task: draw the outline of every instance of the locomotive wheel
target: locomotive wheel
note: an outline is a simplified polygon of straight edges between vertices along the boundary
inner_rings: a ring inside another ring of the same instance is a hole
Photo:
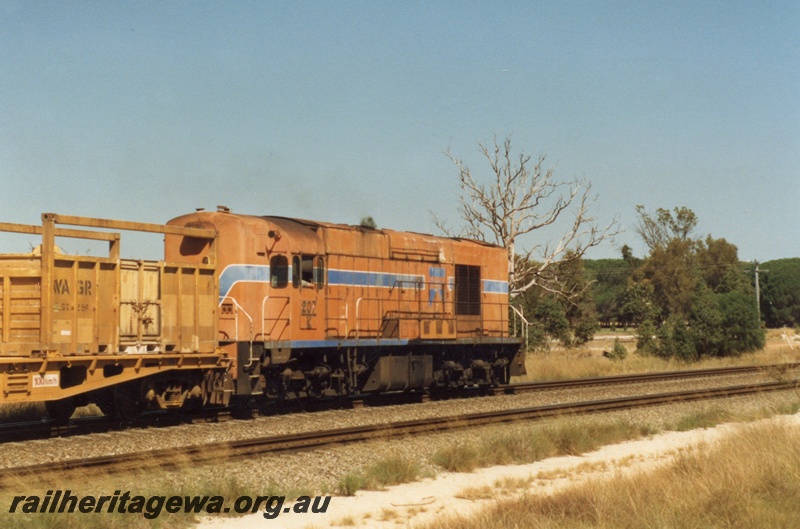
[[[231,399],[231,416],[236,419],[245,420],[254,419],[254,408],[252,399],[249,397],[239,397]]]
[[[76,405],[73,397],[67,397],[69,398],[58,400],[45,402],[45,406],[49,417],[58,423],[66,423],[75,411]]]

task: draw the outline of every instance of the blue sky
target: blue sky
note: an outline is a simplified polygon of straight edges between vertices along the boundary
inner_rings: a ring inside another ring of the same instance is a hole
[[[157,222],[203,207],[224,204],[241,213],[282,215],[354,224],[369,214],[382,227],[434,233],[430,210],[456,224],[457,172],[443,153],[449,149],[478,173],[484,169],[476,144],[512,134],[514,147],[536,157],[543,154],[561,179],[590,179],[597,198],[593,213],[603,223],[617,218],[627,230],[588,257],[618,257],[621,244],[630,244],[641,257],[645,249],[634,233],[635,207],[690,207],[699,217],[698,231],[736,243],[742,260],[800,257],[800,2],[779,2],[376,2],[37,2],[0,0],[0,222],[39,223],[41,211]],[[557,231],[536,234],[527,244],[557,237]],[[140,251],[136,243],[123,249],[125,255]]]

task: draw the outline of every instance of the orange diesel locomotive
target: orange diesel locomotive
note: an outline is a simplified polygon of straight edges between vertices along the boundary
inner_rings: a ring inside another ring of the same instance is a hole
[[[0,297],[2,304],[0,362],[1,403],[45,401],[51,414],[64,419],[78,403],[97,402],[104,411],[127,416],[148,408],[177,408],[211,403],[228,404],[232,397],[244,406],[260,395],[279,399],[414,390],[444,390],[468,386],[494,386],[507,383],[511,375],[522,373],[519,341],[508,336],[508,295],[506,250],[476,241],[277,217],[242,216],[222,207],[212,213],[200,210],[159,225],[44,214],[42,227],[0,224],[0,230],[43,235],[41,248],[31,254],[0,255]],[[120,260],[119,235],[98,228],[164,233],[164,261]],[[56,249],[55,237],[76,237],[109,241],[108,257],[65,256]],[[60,224],[92,228],[88,230],[60,228]]]

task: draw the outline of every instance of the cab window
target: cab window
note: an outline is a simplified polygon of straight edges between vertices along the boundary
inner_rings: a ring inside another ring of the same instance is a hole
[[[270,260],[270,283],[273,288],[283,288],[287,286],[288,282],[288,260],[286,256],[280,255],[275,255]]]
[[[294,256],[292,263],[292,279],[294,288],[304,287],[305,288],[315,286],[314,273],[314,256],[310,255],[303,255],[301,256]]]
[[[325,261],[324,257],[317,257],[315,266],[314,271],[314,278],[317,288],[320,289],[324,288],[325,282]]]

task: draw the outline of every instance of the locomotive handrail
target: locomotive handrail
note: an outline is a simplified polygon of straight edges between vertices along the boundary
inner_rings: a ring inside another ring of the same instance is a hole
[[[261,328],[261,339],[264,340],[266,339],[265,328],[265,319],[266,321],[265,307],[267,300],[271,297],[268,295],[263,298],[261,309],[262,307]]]
[[[345,305],[344,303],[345,309],[345,336],[349,336],[349,306],[345,299]]]
[[[220,305],[227,299],[231,300],[237,309],[242,311],[247,318],[250,322],[250,333],[249,340],[252,345],[253,337],[252,331],[253,323],[253,319],[241,305],[232,296],[226,295],[220,300]],[[234,336],[234,340],[238,342],[238,311],[234,313],[236,331]]]
[[[291,339],[291,330],[289,325],[290,317],[283,317],[279,314],[274,317],[268,318],[266,312],[266,302],[272,300],[284,300],[284,307],[288,307],[289,315],[291,312],[291,296],[283,296],[267,295],[262,300],[261,315],[261,333],[254,338],[258,340],[259,336],[261,340],[266,341],[268,334],[270,340],[276,339],[281,340]],[[281,321],[286,321],[286,327],[279,333],[277,338],[273,336],[275,332],[275,325]],[[272,322],[272,329],[266,329],[266,321]],[[284,331],[289,334],[284,335]]]
[[[220,303],[227,299],[231,300],[237,309],[239,309],[234,313],[235,321],[235,326],[236,330],[234,339],[238,342],[238,311],[241,310],[250,322],[249,350],[248,359],[248,363],[242,366],[245,370],[250,368],[254,361],[252,353],[253,353],[253,319],[241,305],[231,296],[224,296]]]
[[[529,329],[533,324],[528,321],[524,316],[520,309],[510,304],[508,306],[512,309],[517,318],[521,319],[525,324],[523,332],[524,334],[525,344],[527,344],[529,335]],[[516,333],[516,324],[517,320],[515,317],[514,329]]]
[[[354,336],[357,340],[359,337],[359,318],[360,302],[365,298],[360,297],[356,300],[355,307],[355,323]]]
[[[481,305],[485,308],[494,307],[500,307],[499,313],[499,317],[489,317],[489,311],[485,310],[482,310],[481,317],[481,323],[483,334],[487,336],[498,335],[509,335],[509,319],[507,311],[505,309],[508,305],[502,302],[496,301],[492,302],[488,301],[483,301]],[[492,324],[500,324],[501,328],[505,324],[505,331],[497,329],[494,329]]]

